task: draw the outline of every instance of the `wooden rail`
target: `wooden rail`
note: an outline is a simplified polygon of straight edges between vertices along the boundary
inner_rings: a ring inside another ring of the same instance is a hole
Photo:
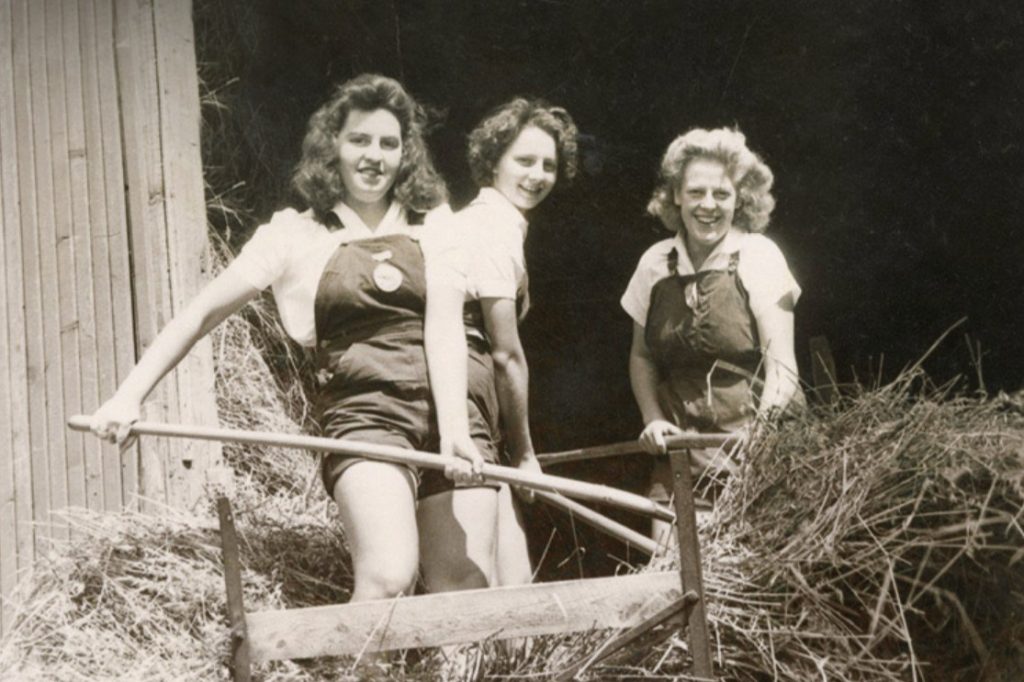
[[[433,647],[476,641],[577,632],[590,629],[623,628],[638,625],[681,597],[678,575],[671,571],[462,591],[336,605],[250,613],[245,616],[249,647],[253,662],[424,647]]]
[[[635,440],[611,444],[537,455],[538,460],[545,465],[561,464],[570,462],[615,456],[640,454],[644,452]],[[733,434],[686,434],[666,438],[668,451],[691,448],[699,449],[708,448],[719,448],[729,450],[742,444],[744,437]]]
[[[131,431],[135,434],[266,445],[338,453],[439,470],[462,461],[455,458],[403,448],[350,440],[187,425],[167,424],[140,421],[133,424]],[[644,497],[610,487],[546,474],[523,471],[515,468],[486,464],[482,468],[484,479],[539,490],[558,492],[567,496],[615,506],[661,520],[672,521],[675,517],[671,510]],[[80,415],[69,418],[68,424],[73,430],[84,431],[90,429],[91,417]]]
[[[543,491],[535,491],[536,497],[546,503],[570,514],[587,524],[623,542],[644,552],[648,555],[653,556],[659,553],[660,547],[657,542],[583,505],[557,494]]]
[[[231,639],[231,674],[235,682],[249,682],[253,662],[338,655],[359,655],[372,652],[614,628],[629,630],[608,642],[597,653],[563,671],[559,679],[567,679],[631,643],[658,641],[675,614],[686,618],[693,674],[699,679],[715,679],[706,616],[688,449],[670,451],[679,548],[679,572],[660,572],[463,591],[317,607],[245,613],[242,601],[241,563],[230,504],[222,495],[218,501]],[[454,458],[379,445],[312,437],[139,422],[131,427],[135,434],[195,438],[323,450],[441,469]],[[660,505],[636,503],[633,495],[602,486],[487,464],[483,472],[488,478],[541,491],[541,497],[563,506],[569,502],[549,492],[556,491],[649,513],[657,509],[659,518],[665,518]],[[91,419],[79,415],[68,420],[72,429],[88,430]],[[639,547],[648,543],[638,535],[630,540]],[[595,513],[604,526],[613,521]],[[572,510],[583,518],[586,508]]]

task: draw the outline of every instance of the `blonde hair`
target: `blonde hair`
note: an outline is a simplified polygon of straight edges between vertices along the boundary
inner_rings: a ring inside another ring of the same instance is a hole
[[[668,147],[661,162],[658,182],[647,208],[648,213],[659,218],[671,229],[679,229],[680,217],[674,198],[675,189],[681,184],[687,165],[694,159],[710,159],[722,163],[737,192],[737,206],[733,222],[735,226],[749,232],[762,232],[766,230],[775,201],[770,191],[774,180],[772,171],[761,158],[747,147],[745,137],[738,129],[718,128],[711,130],[695,128],[676,138]]]

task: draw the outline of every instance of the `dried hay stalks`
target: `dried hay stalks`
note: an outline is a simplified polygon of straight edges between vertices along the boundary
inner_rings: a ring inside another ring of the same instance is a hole
[[[951,397],[914,370],[888,386],[788,424],[758,439],[719,501],[704,543],[709,608],[726,674],[730,679],[838,680],[977,679],[1024,679],[1024,567],[1019,563],[1024,554],[1024,393],[989,400]]]
[[[271,297],[264,295],[250,303],[242,313],[231,316],[212,333],[216,373],[217,405],[221,425],[230,428],[298,434],[314,429],[311,405],[303,378],[311,375],[310,361],[305,352],[290,341],[280,324]],[[318,479],[317,456],[307,452],[266,446],[262,447],[224,443],[224,457],[235,473],[250,484],[242,488],[254,487],[266,493],[289,493],[313,500],[318,497],[326,500]],[[228,246],[211,232],[216,275],[229,260]]]

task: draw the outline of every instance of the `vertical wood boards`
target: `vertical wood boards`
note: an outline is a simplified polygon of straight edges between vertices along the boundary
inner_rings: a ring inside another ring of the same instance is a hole
[[[46,85],[50,148],[50,158],[38,167],[48,169],[50,174],[53,229],[53,253],[42,253],[42,259],[53,271],[57,296],[48,303],[56,309],[58,327],[50,333],[57,337],[50,342],[59,355],[47,356],[49,363],[48,372],[58,374],[60,391],[47,395],[51,434],[51,481],[56,492],[63,483],[64,489],[61,507],[79,507],[85,505],[84,464],[84,436],[68,432],[64,424],[66,414],[80,408],[80,357],[75,247],[72,231],[70,160],[67,90],[68,79],[65,69],[64,20],[61,0],[46,0],[40,4],[44,10]],[[63,536],[65,530],[62,524],[57,526]],[[63,438],[63,449],[58,445]]]
[[[197,294],[209,276],[208,247],[203,178],[201,174],[199,86],[195,60],[194,37],[190,1],[154,3],[157,49],[157,60],[164,181],[167,199],[165,203],[171,290],[173,311],[177,312]],[[207,337],[177,367],[181,422],[196,424],[217,425],[212,347]],[[176,448],[177,458],[192,463],[187,469],[176,461],[170,472],[187,476],[173,478],[181,496],[179,502],[189,506],[202,495],[203,474],[208,467],[219,462],[221,447],[198,441],[187,441]]]
[[[136,340],[140,354],[179,308],[196,294],[204,277],[194,268],[205,260],[206,225],[199,148],[198,84],[195,69],[190,3],[185,0],[155,3],[151,0],[114,0],[119,90],[121,94],[128,207],[135,287]],[[193,443],[185,448],[159,440],[141,442],[142,494],[178,506],[190,506],[201,493],[202,474],[210,461],[219,458],[219,447]],[[212,379],[212,355],[209,342],[203,341],[155,390],[145,418],[171,422],[190,421],[209,424],[216,416]]]
[[[92,0],[81,0],[76,4],[81,83],[82,117],[86,191],[84,199],[88,210],[88,221],[83,218],[75,225],[82,227],[86,240],[80,258],[90,265],[90,281],[81,283],[91,292],[91,327],[83,321],[82,328],[90,330],[94,354],[95,384],[90,391],[83,389],[83,412],[90,413],[116,389],[118,379],[115,348],[114,313],[111,286],[110,217],[107,211],[104,141],[100,109],[101,98],[95,9]],[[116,510],[121,508],[122,500],[120,465],[116,448],[101,444],[97,439],[87,438],[86,485],[90,509]],[[118,331],[123,335],[130,333],[130,329]]]
[[[48,437],[46,426],[46,379],[42,343],[44,332],[40,268],[38,256],[39,227],[37,214],[33,119],[36,115],[34,98],[27,93],[31,83],[30,64],[32,60],[29,48],[33,38],[30,34],[29,7],[27,0],[13,0],[12,22],[14,34],[14,80],[19,96],[14,97],[16,138],[19,142],[16,149],[16,167],[19,193],[21,246],[20,261],[22,270],[24,323],[22,340],[25,348],[26,378],[25,397],[29,416],[28,451],[30,460],[26,466],[31,482],[32,515],[26,522],[34,523],[33,552],[38,549],[38,543],[49,534],[48,511],[51,507],[49,482]]]
[[[75,3],[61,3],[64,54],[65,110],[67,125],[67,152],[71,250],[73,254],[79,391],[75,409],[90,413],[98,405],[98,350],[96,340],[96,308],[93,289],[92,221],[89,199],[88,173],[89,151],[86,143],[79,6]],[[81,500],[71,493],[72,503],[95,510],[103,510],[102,464],[98,439],[82,436],[77,443],[81,453],[81,471],[74,476],[74,468],[69,465],[69,490],[79,492]]]
[[[6,596],[11,594],[18,578],[19,558],[30,555],[31,531],[29,524],[17,522],[31,517],[31,485],[22,474],[28,470],[27,447],[28,416],[25,402],[14,397],[25,393],[24,326],[19,220],[16,136],[15,131],[13,55],[14,27],[10,0],[0,0],[0,220],[4,227],[0,240],[0,344],[0,635],[10,625],[14,610]]]
[[[136,344],[137,353],[141,356],[171,317],[170,293],[166,284],[169,277],[166,242],[167,229],[163,206],[165,198],[160,147],[159,112],[155,66],[155,48],[152,5],[146,0],[114,0],[114,30],[124,149],[126,192],[132,258]],[[143,509],[152,511],[167,500],[167,472],[170,461],[170,445],[161,439],[140,440],[140,491]],[[177,422],[177,376],[173,372],[168,374],[151,394],[144,407],[143,419]]]
[[[151,509],[194,502],[201,490],[203,472],[219,455],[219,447],[193,443],[185,453],[165,442],[151,441],[126,452],[65,429],[67,415],[91,412],[110,396],[158,331],[206,280],[206,227],[199,147],[199,106],[189,0],[0,0],[0,335],[0,635],[12,616],[9,595],[53,538],[68,538],[68,530],[51,513],[70,505],[99,510],[139,509],[139,494],[152,499]],[[167,377],[149,403],[151,418],[207,424],[216,418],[211,351],[208,344],[192,353],[178,374]]]
[[[105,396],[109,396],[119,381],[127,375],[135,361],[134,315],[133,310],[133,281],[130,260],[122,138],[115,49],[113,0],[92,0],[84,5],[93,9],[94,21],[100,113],[99,123],[102,147],[106,221],[105,225],[109,260],[109,281],[111,296],[114,345],[112,349],[115,365],[115,376],[111,389]],[[124,507],[138,511],[140,445],[136,445],[120,453],[112,446],[104,446],[104,475],[109,509]]]

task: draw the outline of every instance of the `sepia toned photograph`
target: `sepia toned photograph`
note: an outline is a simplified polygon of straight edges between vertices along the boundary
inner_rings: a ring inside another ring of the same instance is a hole
[[[0,0],[0,682],[635,680],[695,681],[1008,682],[1024,679],[1024,316],[1024,8],[1013,2],[570,0]]]

